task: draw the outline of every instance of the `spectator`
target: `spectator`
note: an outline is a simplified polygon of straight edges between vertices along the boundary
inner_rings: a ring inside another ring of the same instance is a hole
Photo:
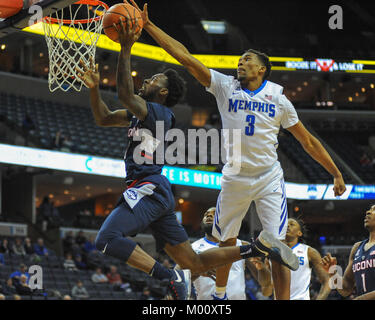
[[[114,290],[124,290],[129,291],[130,289],[130,284],[128,283],[123,283],[122,279],[120,275],[117,271],[117,267],[111,264],[109,273],[107,274],[108,282],[113,285]]]
[[[36,244],[34,244],[34,250],[37,255],[42,256],[48,256],[48,251],[44,244],[44,242],[43,238],[38,238]]]
[[[11,295],[16,293],[16,288],[13,283],[12,278],[8,278],[5,284],[2,288],[2,290],[1,292],[6,295]]]
[[[5,295],[0,293],[0,300],[6,300]]]
[[[15,284],[17,294],[22,295],[31,295],[33,294],[33,290],[29,287],[28,282],[28,277],[24,274],[23,273],[20,277],[20,281]]]
[[[96,268],[95,273],[92,275],[91,280],[95,283],[107,283],[108,281],[108,279],[105,274],[102,273],[102,269],[100,268]]]
[[[22,300],[22,297],[20,295],[16,294],[13,295],[13,300]]]
[[[69,252],[73,254],[76,254],[80,252],[79,247],[76,245],[74,236],[72,231],[68,231],[65,236],[63,240],[63,249],[64,253],[68,253]]]
[[[149,287],[145,286],[147,287],[144,287],[142,293],[140,297],[140,300],[156,300],[154,299],[156,298],[152,297]]]
[[[83,249],[85,253],[89,254],[91,251],[96,250],[95,242],[95,238],[94,236],[90,236],[88,240],[84,243]]]
[[[53,204],[49,202],[49,197],[47,196],[45,196],[43,200],[41,205],[39,207],[39,216],[41,217],[42,223],[42,230],[45,231],[46,231],[48,227],[48,223],[51,221],[53,212]]]
[[[107,275],[108,280],[110,284],[116,285],[120,285],[122,284],[122,280],[120,275],[117,271],[117,267],[111,264],[109,273]]]
[[[25,264],[21,263],[19,267],[19,270],[14,271],[10,276],[14,285],[16,285],[16,283],[20,281],[21,276],[25,275],[27,279],[27,283],[30,277],[29,273],[26,271],[26,267],[27,268]]]
[[[54,202],[51,202],[51,208],[50,225],[53,227],[59,227],[62,223],[62,221],[58,208],[54,206]]]
[[[64,268],[65,269],[71,271],[78,271],[77,267],[74,261],[73,260],[72,255],[71,253],[67,253],[63,264]]]
[[[75,263],[78,269],[83,270],[87,270],[87,264],[82,260],[82,256],[79,254],[78,253],[75,257]]]
[[[71,152],[75,150],[75,147],[73,141],[71,139],[70,135],[66,134],[62,137],[60,150],[64,152]]]
[[[81,300],[88,299],[89,297],[89,295],[81,280],[78,280],[76,285],[72,288],[72,296],[74,299]]]
[[[31,242],[31,239],[27,237],[26,239],[25,237],[24,244],[24,248],[27,255],[31,255],[35,253],[34,247],[33,246]]]
[[[57,149],[59,150],[62,146],[63,136],[61,131],[60,130],[56,132],[55,137],[53,141],[52,146],[53,149]]]
[[[7,254],[11,254],[11,248],[9,247],[9,243],[8,239],[4,238],[0,246],[0,253]]]
[[[87,240],[85,236],[83,231],[79,231],[75,239],[76,244],[81,248],[82,248]]]
[[[34,122],[31,117],[28,113],[26,113],[22,124],[22,129],[25,140],[25,144],[27,147],[28,143],[28,140],[30,131],[35,129],[35,125]]]
[[[26,252],[23,244],[21,238],[17,238],[16,237],[15,242],[12,247],[12,251],[15,255],[24,256],[26,255]]]

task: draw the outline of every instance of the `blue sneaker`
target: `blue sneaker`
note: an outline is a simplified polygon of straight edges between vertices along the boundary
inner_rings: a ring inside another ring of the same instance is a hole
[[[215,300],[223,300],[221,301],[225,300],[229,300],[228,299],[226,292],[223,298],[220,298],[218,297],[214,294],[211,295],[214,301]]]
[[[190,270],[179,270],[173,269],[174,274],[173,278],[169,281],[168,286],[168,291],[171,296],[174,300],[188,300],[190,299],[191,291],[191,275]]]

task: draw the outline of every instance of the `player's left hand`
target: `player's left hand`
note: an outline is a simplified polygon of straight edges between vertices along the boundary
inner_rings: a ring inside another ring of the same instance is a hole
[[[138,32],[136,32],[138,25],[138,18],[136,18],[134,24],[133,22],[131,27],[130,24],[130,19],[126,19],[126,21],[121,17],[119,20],[119,25],[113,24],[114,28],[117,30],[119,37],[119,41],[122,47],[130,49],[133,45],[139,38],[141,34],[142,30],[140,28]]]
[[[334,195],[335,197],[340,196],[346,191],[346,188],[345,183],[342,176],[340,175],[339,177],[335,177],[334,180],[334,186],[333,191],[334,189]]]

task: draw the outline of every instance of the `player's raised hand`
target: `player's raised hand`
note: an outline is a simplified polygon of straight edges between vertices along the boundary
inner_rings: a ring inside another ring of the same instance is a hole
[[[331,266],[335,265],[337,264],[337,260],[336,257],[332,257],[330,253],[327,253],[327,255],[323,257],[322,256],[321,263],[324,269],[328,272]]]
[[[335,177],[334,180],[334,186],[333,191],[334,189],[334,194],[337,198],[337,196],[341,196],[346,190],[345,182],[344,181],[342,177],[342,176],[338,177]]]
[[[134,22],[130,26],[131,22],[130,19],[126,19],[126,21],[121,17],[119,20],[119,26],[117,26],[114,22],[113,27],[117,30],[119,37],[119,41],[122,47],[128,48],[130,49],[140,36],[142,31],[142,29],[138,28],[138,18],[136,18]],[[137,32],[137,28],[139,29]]]
[[[77,67],[76,68],[77,75],[79,79],[81,79],[85,85],[87,87],[91,89],[95,87],[99,86],[100,78],[98,67],[100,65],[96,64],[94,67],[94,59],[92,56],[90,59],[90,65],[91,66],[87,67],[82,59],[80,59],[80,64],[81,68]]]
[[[138,9],[141,14],[141,15],[143,22],[143,28],[147,27],[147,25],[150,21],[148,15],[148,4],[146,3],[144,4],[143,11],[142,11],[134,0],[130,0],[132,5],[137,9]],[[124,3],[130,4],[129,3],[127,0],[124,0]]]

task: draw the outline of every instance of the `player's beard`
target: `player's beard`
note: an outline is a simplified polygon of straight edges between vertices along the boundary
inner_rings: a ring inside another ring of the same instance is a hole
[[[212,236],[212,232],[213,224],[206,224],[202,223],[201,228],[202,226],[202,230],[204,231],[204,233],[211,237]]]

